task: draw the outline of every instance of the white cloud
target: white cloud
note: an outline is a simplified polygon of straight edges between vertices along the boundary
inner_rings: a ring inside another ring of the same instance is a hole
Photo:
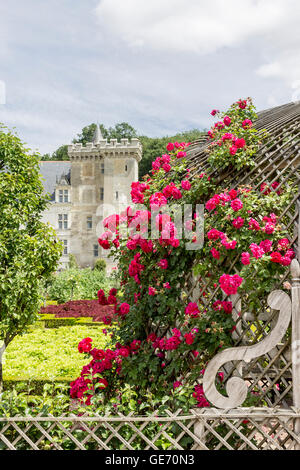
[[[248,38],[260,35],[266,35],[280,27],[285,20],[288,11],[297,6],[298,0],[212,0],[208,1],[190,0],[150,0],[102,0],[96,9],[96,13],[102,30],[108,30],[125,42],[130,46],[138,48],[142,47],[179,52],[196,52],[202,54],[211,53],[221,48],[239,45]]]
[[[290,88],[292,90],[299,90],[300,78],[300,58],[299,51],[291,49],[289,50],[281,50],[278,48],[272,55],[277,57],[276,61],[267,63],[261,66],[257,70],[257,74],[262,77],[267,79],[276,78],[283,80]]]
[[[70,142],[83,126],[98,120],[108,126],[126,120],[145,135],[163,135],[194,127],[207,127],[211,122],[209,113],[212,108],[224,109],[239,97],[253,96],[259,109],[290,101],[292,94],[299,96],[300,80],[299,60],[300,0],[101,0],[87,0],[83,2],[72,2],[68,0],[53,0],[49,2],[12,0],[0,3],[0,50],[1,70],[0,79],[6,82],[6,105],[0,105],[0,119],[11,127],[16,125],[22,139],[26,140],[31,148],[39,147],[42,153],[55,150],[59,145]]]

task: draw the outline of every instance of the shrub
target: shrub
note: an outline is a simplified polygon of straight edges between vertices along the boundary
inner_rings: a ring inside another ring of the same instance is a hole
[[[106,263],[104,259],[98,259],[95,264],[94,266],[94,270],[103,271],[107,270],[106,269]]]
[[[61,243],[58,242],[55,231],[48,225],[41,221],[43,211],[47,208],[48,198],[44,192],[39,172],[38,157],[29,151],[15,134],[0,125],[0,270],[0,392],[2,385],[2,357],[6,348],[14,338],[36,319],[36,314],[42,301],[41,294],[42,283],[55,270],[61,254],[62,248]]]
[[[69,257],[69,264],[68,262],[69,269],[77,269],[79,268],[76,258],[74,254],[70,254]]]
[[[64,303],[71,300],[89,299],[93,299],[97,298],[97,293],[100,287],[101,288],[108,292],[112,281],[105,275],[105,272],[88,268],[82,269],[76,269],[69,269],[56,274],[55,278],[48,290],[48,296],[51,300],[55,300],[59,303]]]

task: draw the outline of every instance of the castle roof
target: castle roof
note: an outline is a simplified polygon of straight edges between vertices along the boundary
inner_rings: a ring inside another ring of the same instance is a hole
[[[69,161],[40,161],[40,172],[42,176],[42,181],[44,188],[45,192],[51,194],[51,200],[54,200],[54,196],[55,186],[61,182],[70,182],[70,178],[71,162]]]
[[[98,125],[97,123],[93,138],[93,143],[95,144],[97,144],[101,141],[99,140],[103,140],[103,137],[101,131],[99,123]]]

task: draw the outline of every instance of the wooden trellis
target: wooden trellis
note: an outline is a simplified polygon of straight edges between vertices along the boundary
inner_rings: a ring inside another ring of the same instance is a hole
[[[292,199],[279,216],[279,220],[283,221],[290,233],[293,247],[299,258],[298,240],[299,224],[300,178],[300,102],[296,102],[274,108],[259,113],[257,121],[254,125],[257,130],[262,133],[266,131],[268,136],[255,156],[255,167],[249,171],[230,169],[220,172],[216,170],[212,171],[209,165],[207,149],[210,143],[206,138],[192,143],[187,153],[191,175],[194,176],[205,171],[216,180],[221,187],[230,189],[245,185],[249,185],[260,194],[261,184],[266,183],[268,188],[273,190],[271,186],[273,182],[280,182],[275,191],[283,189],[288,186],[294,188],[294,195]],[[249,391],[256,394],[257,404],[272,407],[279,405],[287,408],[293,404],[292,392],[293,386],[293,370],[290,329],[286,326],[284,335],[270,348],[262,354],[257,354],[248,362],[230,359],[222,367],[225,377],[225,384],[234,377],[239,377],[247,381]],[[236,322],[236,330],[231,334],[236,347],[252,346],[262,341],[268,341],[269,336],[276,324],[278,317],[278,310],[270,308],[266,299],[260,299],[261,308],[258,317],[260,327],[259,332],[255,325],[253,316],[247,310],[247,305],[242,306],[238,296],[232,296],[233,310],[233,317]],[[197,301],[200,297],[202,302],[213,303],[219,294],[219,288],[215,288],[209,280],[199,289],[199,280],[188,274],[186,291],[191,301]],[[278,289],[282,288],[283,281],[291,277],[288,267],[285,277],[278,282]],[[202,295],[204,291],[210,294],[205,301]],[[239,274],[234,263],[233,268]]]
[[[300,411],[293,408],[288,410],[261,408],[240,408],[232,410],[203,409],[191,410],[189,414],[184,414],[179,410],[175,413],[170,412],[163,416],[157,416],[156,412],[149,416],[136,416],[132,414],[125,416],[121,414],[114,416],[80,416],[72,415],[56,417],[52,416],[28,416],[0,417],[0,450],[160,450],[294,450],[300,449],[300,435],[295,432],[295,424],[300,418]]]

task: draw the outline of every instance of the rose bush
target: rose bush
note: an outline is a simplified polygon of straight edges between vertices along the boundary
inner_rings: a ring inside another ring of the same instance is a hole
[[[231,314],[233,309],[231,295],[239,293],[248,310],[256,314],[260,302],[273,287],[293,258],[288,230],[278,216],[292,196],[289,184],[281,185],[279,181],[262,185],[258,191],[250,186],[234,187],[226,180],[220,187],[210,175],[216,167],[233,167],[237,169],[253,166],[253,156],[259,147],[263,134],[256,131],[253,125],[257,114],[250,98],[236,102],[224,115],[213,109],[212,115],[218,115],[219,120],[207,134],[212,142],[208,147],[210,171],[195,175],[187,168],[186,153],[188,143],[169,143],[164,154],[152,163],[152,174],[142,182],[132,183],[132,202],[143,206],[128,207],[124,212],[104,220],[105,233],[99,238],[100,245],[111,252],[118,264],[121,275],[122,301],[115,295],[114,310],[117,324],[111,349],[103,350],[92,348],[82,351],[91,359],[71,388],[71,396],[90,403],[93,395],[100,392],[108,398],[124,383],[134,385],[142,395],[146,389],[158,394],[185,384],[192,388],[198,406],[208,406],[201,384],[195,384],[208,360],[218,351],[233,344],[232,335],[236,325]],[[188,288],[186,275],[193,271],[199,279],[199,294],[197,302],[189,302],[186,292]],[[184,219],[184,229],[181,234],[176,222],[184,204],[192,208],[189,217]],[[195,229],[202,217],[195,204],[204,204],[204,234]],[[150,227],[157,229],[157,237],[150,238]],[[129,238],[122,237],[125,228]]]

